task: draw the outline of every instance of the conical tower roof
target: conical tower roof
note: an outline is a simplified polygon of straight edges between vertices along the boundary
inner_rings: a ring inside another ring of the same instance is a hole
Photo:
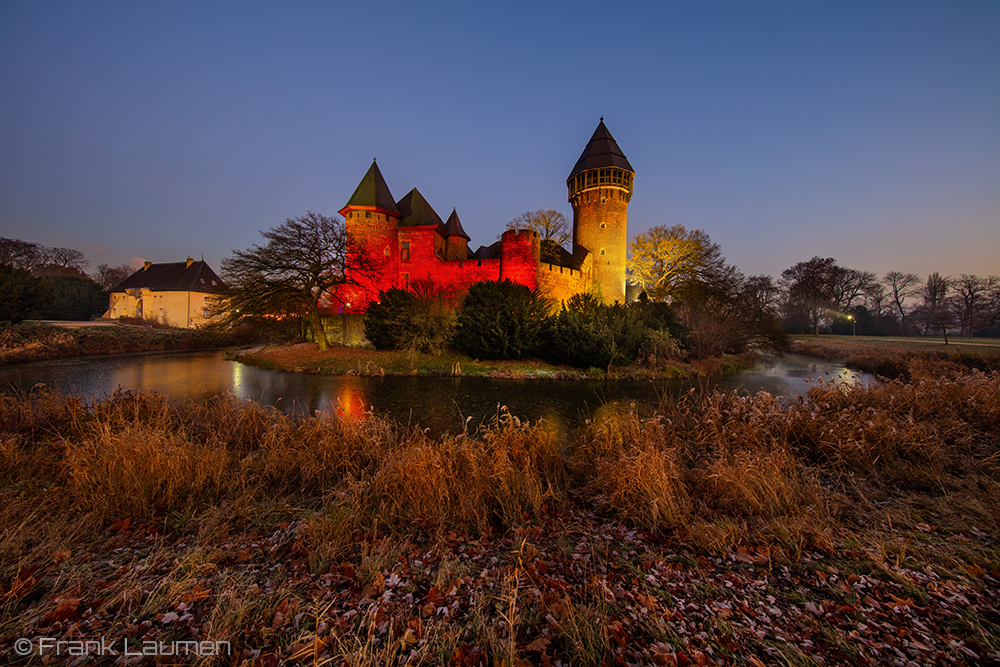
[[[443,228],[444,224],[439,216],[415,187],[395,204],[400,215],[398,226],[420,226],[437,225]]]
[[[454,208],[452,213],[445,224],[445,236],[457,236],[464,237],[467,241],[471,241],[471,239],[464,230],[457,214],[457,212]]]
[[[372,164],[344,208],[356,207],[363,208],[376,208],[396,216],[400,215],[385,181],[374,159]]]
[[[634,169],[630,165],[626,157],[605,125],[602,117],[598,126],[577,162],[567,180],[571,179],[581,172],[602,167],[616,167],[634,173]]]

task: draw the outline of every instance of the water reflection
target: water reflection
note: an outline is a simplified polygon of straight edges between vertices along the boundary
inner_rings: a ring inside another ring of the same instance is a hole
[[[635,404],[639,410],[650,411],[665,396],[677,395],[691,386],[680,381],[573,381],[478,378],[317,376],[261,369],[224,360],[222,351],[83,358],[0,367],[0,390],[28,391],[37,384],[92,399],[110,395],[118,388],[160,393],[179,400],[230,393],[239,399],[256,401],[296,415],[311,414],[316,410],[331,411],[352,419],[364,419],[369,412],[389,416],[404,425],[429,429],[433,434],[454,433],[496,420],[502,409],[519,418],[541,423],[560,433],[572,428],[607,403]],[[792,356],[765,360],[746,373],[716,378],[715,387],[724,390],[766,391],[781,395],[803,393],[811,384],[810,377],[849,383],[873,379],[836,364],[804,357]]]

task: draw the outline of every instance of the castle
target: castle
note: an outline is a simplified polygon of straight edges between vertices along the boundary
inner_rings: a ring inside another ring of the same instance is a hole
[[[468,237],[455,210],[444,222],[415,187],[396,202],[374,161],[345,206],[338,212],[345,217],[346,228],[361,252],[379,259],[377,271],[351,276],[353,284],[339,290],[336,307],[344,312],[364,312],[372,301],[378,301],[379,291],[395,287],[408,290],[416,280],[429,280],[443,286],[463,289],[480,280],[510,280],[538,290],[557,303],[581,292],[593,293],[606,303],[624,302],[627,237],[627,208],[632,192],[634,171],[602,119],[567,180],[568,198],[573,208],[573,252],[560,248],[557,256],[541,259],[539,235],[526,229],[505,231],[498,242],[471,252]]]

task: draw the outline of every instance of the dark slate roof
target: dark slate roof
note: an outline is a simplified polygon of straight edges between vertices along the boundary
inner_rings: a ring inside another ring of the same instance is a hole
[[[496,241],[495,243],[489,246],[481,246],[473,253],[473,257],[480,260],[487,259],[493,259],[500,258],[502,251],[502,241]]]
[[[567,180],[571,179],[581,172],[602,167],[617,167],[634,173],[634,170],[610,133],[601,118],[599,125],[584,150]]]
[[[574,268],[578,269],[579,268],[576,256],[561,245],[557,245],[558,257],[554,258],[542,258],[542,263],[547,263],[560,266]]]
[[[109,292],[120,292],[130,289],[146,288],[155,291],[191,291],[211,293],[221,293],[224,288],[223,282],[211,268],[203,261],[193,261],[189,266],[184,262],[152,264],[137,271],[124,281],[111,288]]]
[[[463,237],[469,242],[471,239],[464,230],[457,214],[457,212],[454,208],[452,213],[449,217],[445,225],[445,236],[458,236]]]
[[[374,159],[372,164],[344,208],[353,207],[373,207],[396,215],[400,215],[393,198]]]
[[[395,204],[399,212],[400,220],[397,226],[420,226],[437,225],[443,233],[444,224],[440,217],[419,192],[415,187]]]

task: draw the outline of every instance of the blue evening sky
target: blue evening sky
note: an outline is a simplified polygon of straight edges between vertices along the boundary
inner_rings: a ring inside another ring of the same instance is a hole
[[[375,156],[396,199],[416,186],[444,219],[455,206],[474,247],[493,242],[507,221],[529,209],[554,208],[572,218],[564,181],[602,116],[636,171],[628,234],[661,224],[703,229],[744,272],[772,274],[815,255],[835,257],[842,266],[877,271],[1000,274],[1000,2],[844,1],[566,2],[179,2],[1,0],[0,5],[0,235],[83,250],[92,264],[205,258],[217,270],[222,256],[260,241],[258,232],[310,210],[334,215],[346,202]]]

